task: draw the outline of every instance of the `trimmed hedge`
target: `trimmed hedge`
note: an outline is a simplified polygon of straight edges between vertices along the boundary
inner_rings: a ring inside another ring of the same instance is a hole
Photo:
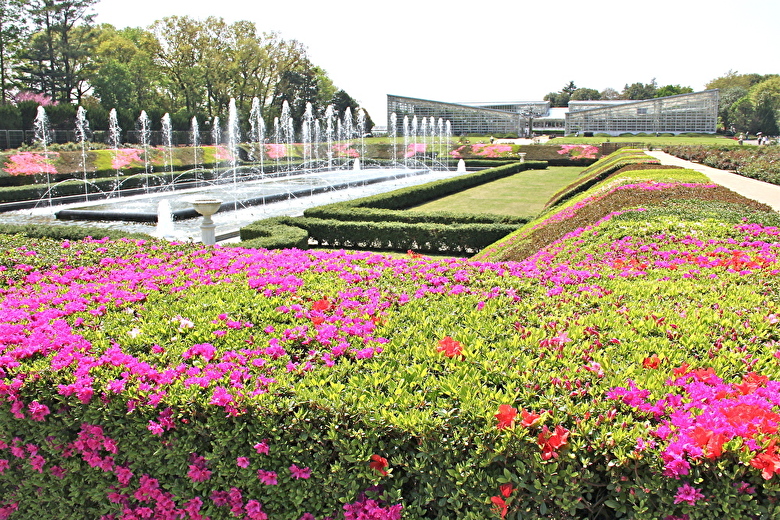
[[[281,249],[295,248],[302,249],[308,249],[308,233],[305,227],[299,226],[299,220],[291,217],[275,217],[255,222],[240,229],[241,243],[228,245],[250,248]]]
[[[401,210],[414,206],[529,169],[541,169],[547,166],[544,162],[517,162],[461,176],[354,200],[306,209],[303,218],[275,218],[258,221],[241,229],[239,247],[283,248],[292,247],[304,248],[300,229],[308,233],[308,238],[328,247],[336,247],[406,251],[410,249],[429,252],[448,251],[467,253],[482,249],[529,221],[529,217],[518,217],[484,214],[467,214],[450,212],[416,213]]]
[[[402,251],[412,250],[429,252],[448,251],[465,253],[479,250],[517,229],[520,225],[498,224],[455,224],[386,222],[344,221],[303,218],[301,224],[307,228],[309,238],[329,247],[393,250]]]
[[[547,208],[557,205],[589,189],[596,184],[604,180],[614,173],[625,167],[638,164],[660,164],[658,160],[650,157],[640,150],[630,149],[620,149],[620,150],[600,160],[584,170],[580,174],[581,178],[552,196],[546,205]]]
[[[0,234],[7,235],[21,235],[31,238],[45,238],[55,240],[82,240],[86,238],[108,238],[114,240],[126,238],[147,240],[151,238],[148,234],[127,232],[116,230],[72,225],[60,226],[51,226],[27,224],[26,225],[8,224],[0,224]]]

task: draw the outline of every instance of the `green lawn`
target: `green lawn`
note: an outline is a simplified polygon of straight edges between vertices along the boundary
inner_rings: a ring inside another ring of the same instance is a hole
[[[522,216],[533,216],[539,213],[552,195],[575,180],[583,167],[552,167],[544,170],[528,170],[515,175],[429,202],[411,209],[418,212],[449,211],[468,213],[485,213]]]

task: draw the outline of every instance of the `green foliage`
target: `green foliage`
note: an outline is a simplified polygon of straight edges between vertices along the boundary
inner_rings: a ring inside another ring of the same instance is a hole
[[[404,251],[411,249],[431,252],[448,251],[464,253],[476,251],[497,240],[526,222],[528,218],[483,214],[467,214],[448,212],[422,213],[409,212],[404,209],[532,168],[543,168],[547,163],[530,162],[517,162],[469,174],[354,200],[306,209],[304,218],[292,219],[287,218],[263,220],[241,229],[242,247],[259,247],[304,247],[300,229],[306,229],[308,238],[328,247],[342,247]]]
[[[684,159],[704,164],[711,167],[735,172],[741,175],[780,186],[780,148],[773,146],[747,147],[734,144],[730,146],[665,146],[663,151]]]
[[[308,249],[308,241],[309,235],[305,227],[300,224],[299,219],[288,217],[276,217],[255,222],[241,228],[240,233],[241,242],[235,246],[250,248],[280,249],[289,248]]]
[[[571,184],[551,197],[550,201],[547,203],[547,207],[553,207],[590,188],[596,184],[603,181],[616,172],[622,169],[633,165],[658,163],[658,161],[650,158],[642,151],[623,148],[608,156],[603,158],[582,171],[579,180]]]
[[[97,239],[104,238],[115,240],[123,238],[138,239],[150,239],[148,234],[126,232],[117,230],[106,229],[94,227],[69,225],[67,226],[47,226],[27,224],[20,225],[14,224],[0,224],[0,234],[7,235],[19,235],[31,238],[44,238],[54,240],[82,240],[89,237]]]
[[[0,107],[0,121],[3,121],[3,126],[5,129],[16,130],[22,130],[22,113],[18,106],[10,104],[2,104]]]
[[[528,226],[551,227],[559,210],[574,210],[560,219],[588,231],[562,237],[530,262],[503,263],[415,258],[394,261],[377,254],[288,250],[258,251],[158,242],[66,242],[0,234],[6,350],[2,389],[22,408],[0,405],[0,459],[10,461],[0,476],[0,509],[13,500],[19,509],[9,517],[59,519],[66,508],[71,517],[89,519],[126,514],[126,508],[162,505],[163,498],[144,501],[142,478],[153,478],[176,509],[198,496],[204,501],[199,514],[225,520],[233,513],[213,502],[214,492],[240,491],[242,503],[258,499],[271,520],[298,520],[305,514],[337,517],[366,490],[378,485],[387,504],[403,504],[403,518],[484,520],[502,515],[492,505],[506,502],[506,519],[655,520],[686,515],[692,520],[719,518],[771,518],[777,515],[778,474],[764,479],[738,438],[728,443],[721,457],[691,456],[689,472],[678,479],[666,475],[661,443],[659,415],[687,411],[688,395],[649,413],[613,396],[613,390],[635,384],[650,405],[679,391],[677,371],[686,363],[692,372],[711,370],[728,385],[737,385],[749,372],[780,380],[777,345],[780,340],[776,240],[780,215],[725,196],[697,173],[685,170],[630,170],[617,174],[560,204]],[[567,439],[545,457],[543,432],[561,427]],[[693,506],[678,500],[682,484],[690,484],[705,496]],[[237,402],[233,409],[213,403],[216,388],[229,388]],[[63,389],[85,379],[96,392],[86,400]],[[501,404],[519,411],[513,423],[500,428]],[[98,427],[115,447],[85,438],[85,429]],[[366,222],[321,221],[322,231],[344,223],[359,233]],[[204,481],[188,477],[194,464],[204,464],[211,473]],[[33,400],[51,410],[43,421],[31,418]],[[257,470],[278,472],[277,485],[262,484]],[[450,357],[441,347],[447,336],[462,348]],[[244,230],[252,241],[264,238],[267,226]],[[293,479],[290,465],[311,470],[310,478]],[[42,472],[33,468],[32,449],[46,461]],[[118,482],[118,467],[133,472],[126,485]],[[374,356],[356,355],[368,346],[382,346]],[[152,431],[166,413],[171,427]],[[189,355],[208,343],[214,354]],[[615,204],[607,193],[623,195],[626,206]],[[299,219],[279,218],[267,225],[291,224]],[[762,432],[762,448],[778,434]],[[539,416],[529,424],[519,410]],[[253,447],[263,442],[269,453]]]

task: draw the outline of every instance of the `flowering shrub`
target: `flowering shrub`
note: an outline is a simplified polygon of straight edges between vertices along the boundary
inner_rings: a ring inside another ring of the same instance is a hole
[[[282,144],[265,144],[265,148],[267,156],[271,159],[279,159],[287,156],[287,150],[286,145]]]
[[[450,152],[450,155],[456,158],[461,158],[465,156],[475,156],[491,158],[510,157],[517,157],[517,153],[513,153],[513,149],[512,145],[504,144],[476,144],[472,145],[463,145]]]
[[[33,92],[29,91],[21,91],[14,96],[14,101],[17,103],[26,101],[30,101],[34,102],[43,107],[50,106],[54,106],[59,103],[50,96],[46,94]]]
[[[131,148],[116,149],[110,166],[115,169],[121,169],[126,167],[135,162],[140,164],[143,160],[140,155],[142,150]]]
[[[595,159],[600,150],[598,147],[591,145],[561,145],[560,150],[556,153],[563,155],[567,155],[572,158],[577,159]]]
[[[19,152],[10,156],[4,167],[4,171],[14,176],[23,175],[32,175],[44,173],[52,174],[56,174],[57,170],[53,163],[60,155],[56,152],[47,152],[45,155],[31,152]]]
[[[502,157],[511,154],[512,150],[512,146],[507,144],[496,144],[490,145],[480,144],[472,145],[472,153],[480,156],[492,158]]]
[[[0,235],[0,514],[9,518],[56,518],[63,506],[101,520],[229,518],[308,519],[341,518],[616,518],[746,518],[777,515],[780,319],[777,295],[780,272],[780,217],[714,201],[667,202],[613,210],[558,238],[522,262],[473,261],[335,251],[257,250],[137,241],[55,242]],[[606,201],[600,194],[664,195],[677,183],[694,184],[695,174],[646,170],[584,193],[574,217],[551,211],[565,222]]]
[[[360,157],[359,151],[351,147],[352,145],[348,143],[338,143],[331,146],[336,157],[346,157],[355,158]]]
[[[234,155],[225,146],[219,145],[214,147],[214,156],[215,160],[220,161],[231,161],[235,160]]]
[[[413,157],[418,154],[425,154],[428,146],[424,143],[409,143],[407,147],[404,157],[407,158]]]

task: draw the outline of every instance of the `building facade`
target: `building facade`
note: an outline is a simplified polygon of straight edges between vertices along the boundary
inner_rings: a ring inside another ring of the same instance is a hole
[[[716,133],[719,95],[718,89],[638,101],[627,100],[605,101],[572,101],[567,108],[551,107],[548,101],[487,102],[481,103],[450,103],[391,95],[387,95],[388,132],[403,135],[404,119],[423,118],[443,119],[450,121],[453,135],[480,134],[515,134],[522,136],[545,132],[572,134],[589,132],[616,135],[623,133]]]

